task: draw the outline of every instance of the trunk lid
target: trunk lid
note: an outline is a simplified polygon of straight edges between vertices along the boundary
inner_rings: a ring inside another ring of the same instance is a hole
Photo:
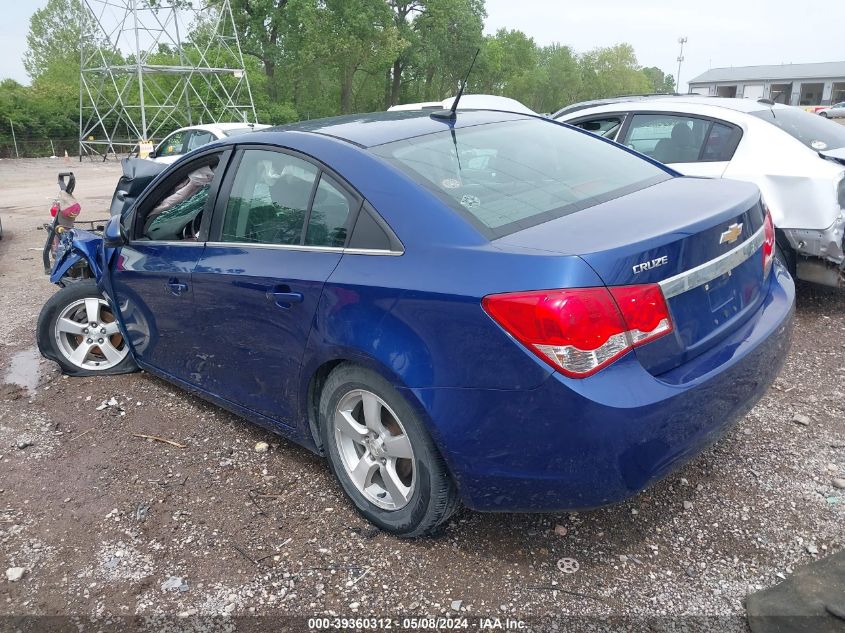
[[[638,360],[655,375],[674,368],[713,346],[744,322],[757,308],[765,295],[761,248],[764,214],[758,189],[753,185],[739,181],[675,178],[634,193],[501,238],[494,243],[503,246],[509,245],[580,256],[593,268],[607,286],[615,286],[656,283],[661,285],[671,313],[674,329],[672,333],[636,349]]]

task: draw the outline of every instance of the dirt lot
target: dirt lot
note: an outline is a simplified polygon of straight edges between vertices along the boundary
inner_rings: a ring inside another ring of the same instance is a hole
[[[57,171],[70,166],[77,174],[83,218],[102,217],[119,171],[119,165],[36,160],[0,162],[0,212],[5,236],[0,245],[0,568],[25,567],[23,578],[13,583],[0,575],[0,614],[66,616],[108,623],[121,616],[173,617],[184,626],[202,616],[225,616],[204,621],[207,626],[233,627],[237,616],[433,616],[443,614],[524,618],[545,629],[563,621],[600,626],[580,616],[627,615],[660,626],[695,621],[695,630],[745,631],[743,601],[747,593],[776,584],[796,567],[844,548],[845,491],[834,488],[832,479],[845,476],[845,295],[807,286],[799,287],[796,336],[790,357],[775,387],[727,437],[676,475],[623,505],[582,514],[528,515],[460,513],[438,538],[403,542],[376,531],[354,513],[318,457],[145,374],[89,379],[64,379],[52,363],[39,360],[33,334],[39,308],[54,289],[41,272],[39,249],[45,234],[35,226],[47,218]],[[561,573],[556,562],[567,556],[581,564],[574,574]],[[136,438],[133,434],[159,435],[185,447]],[[810,417],[807,426],[792,421],[796,412]],[[253,450],[259,441],[270,442],[269,453]],[[100,407],[113,397],[120,405]]]

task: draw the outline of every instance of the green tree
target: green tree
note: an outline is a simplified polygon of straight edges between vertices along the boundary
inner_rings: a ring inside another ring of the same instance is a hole
[[[666,75],[662,70],[656,67],[646,67],[641,70],[650,81],[653,92],[659,94],[666,94],[675,92],[675,84],[674,77],[670,74]]]
[[[80,66],[80,46],[84,39],[92,37],[95,25],[89,13],[84,11],[80,0],[48,0],[47,4],[32,15],[27,36],[27,48],[23,61],[24,67],[29,76],[35,81],[42,80],[55,84],[77,85]]]
[[[625,43],[611,47],[599,48],[590,51],[581,57],[581,72],[583,88],[581,98],[586,99],[592,99],[605,97],[647,93],[651,91],[651,84],[648,77],[643,73],[638,65],[633,47],[629,44]]]

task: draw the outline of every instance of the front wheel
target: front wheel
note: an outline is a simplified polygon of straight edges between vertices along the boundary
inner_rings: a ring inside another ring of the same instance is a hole
[[[319,410],[322,439],[332,470],[360,514],[379,527],[398,536],[415,537],[432,533],[452,515],[459,505],[457,492],[443,460],[419,418],[402,396],[381,375],[354,365],[346,364],[338,367],[330,375],[322,391]]]
[[[829,115],[825,112],[821,112],[820,115],[821,116],[825,118],[829,118]]]
[[[58,363],[65,374],[79,376],[128,373],[138,369],[130,354],[128,345],[119,330],[116,319],[107,300],[103,297],[93,279],[85,279],[61,289],[46,302],[40,313],[37,326],[37,344],[42,355]]]

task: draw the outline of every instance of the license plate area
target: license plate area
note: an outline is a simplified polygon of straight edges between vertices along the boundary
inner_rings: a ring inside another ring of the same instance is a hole
[[[719,325],[733,317],[741,309],[741,300],[737,285],[733,277],[733,271],[729,271],[717,278],[712,280],[704,285],[704,289],[707,295],[710,309],[714,319],[714,325]]]

